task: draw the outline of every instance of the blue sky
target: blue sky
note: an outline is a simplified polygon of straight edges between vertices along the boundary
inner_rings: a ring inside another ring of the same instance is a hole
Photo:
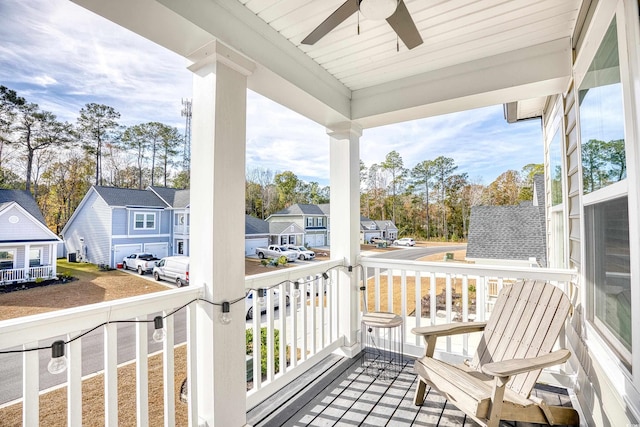
[[[34,102],[64,120],[75,122],[79,110],[89,101],[112,106],[122,114],[121,124],[128,125],[157,120],[184,130],[184,120],[181,116],[181,98],[191,98],[192,80],[184,59],[66,0],[0,0],[0,84],[15,90],[29,101]],[[509,168],[519,170],[528,163],[542,163],[543,153],[540,121],[536,120],[508,125],[503,117],[502,105],[365,130],[361,139],[361,157],[367,166],[383,161],[386,154],[393,150],[398,151],[409,169],[421,161],[444,155],[454,159],[460,173],[466,172],[471,180],[487,184]],[[254,93],[248,92],[247,168],[262,167],[277,171],[291,170],[301,179],[328,184],[328,137],[323,127]]]

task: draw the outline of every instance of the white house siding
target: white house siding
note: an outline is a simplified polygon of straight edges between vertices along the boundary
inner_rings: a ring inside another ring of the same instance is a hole
[[[88,194],[85,200],[83,209],[78,209],[75,216],[72,221],[65,231],[64,238],[68,253],[76,252],[82,256],[79,260],[98,264],[110,264],[111,258],[111,208],[92,190]],[[79,241],[83,238],[84,242]]]
[[[26,214],[19,208],[13,207],[2,213],[0,225],[0,241],[52,240],[51,233],[46,229],[44,225],[36,221],[30,215]],[[10,217],[15,217],[14,222],[9,222]]]

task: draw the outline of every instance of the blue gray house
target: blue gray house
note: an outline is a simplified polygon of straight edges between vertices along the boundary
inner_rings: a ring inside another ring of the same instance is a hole
[[[29,192],[20,190],[0,190],[0,284],[33,281],[40,278],[45,279],[56,277],[56,252],[57,245],[61,240],[47,227],[43,216],[33,197]]]
[[[126,256],[135,252],[149,252],[160,258],[173,252],[171,235],[173,216],[172,207],[155,192],[150,189],[142,190],[97,186],[91,187],[61,232],[65,242],[68,253],[76,253],[76,260],[98,264],[107,264],[114,267]]]

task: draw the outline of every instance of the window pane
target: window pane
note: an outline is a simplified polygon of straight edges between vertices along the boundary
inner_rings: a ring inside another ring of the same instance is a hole
[[[144,226],[144,214],[135,214],[135,228],[143,228]]]
[[[147,214],[146,221],[146,228],[154,228],[155,219],[155,215],[153,214]]]
[[[629,222],[627,196],[585,207],[585,224],[587,256],[587,280],[589,289],[592,318],[600,329],[608,332],[612,337],[611,341],[615,347],[631,352],[631,306],[629,234]]]
[[[626,178],[626,161],[625,156],[622,87],[620,78],[616,22],[614,18],[579,88],[579,103],[583,176],[583,188],[585,194],[589,193]]]
[[[562,203],[563,199],[562,192],[562,169],[561,154],[560,133],[558,130],[552,140],[549,147],[550,163],[549,167],[551,183],[551,192],[552,206],[554,206]]]
[[[41,265],[41,250],[39,249],[30,249],[29,258],[29,263],[30,267],[37,266]]]
[[[3,250],[5,251],[0,251],[0,270],[11,269],[13,269],[14,257],[14,251],[12,250]]]

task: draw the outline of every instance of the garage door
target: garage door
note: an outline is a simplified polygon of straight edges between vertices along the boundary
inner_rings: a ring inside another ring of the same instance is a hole
[[[325,235],[319,234],[309,234],[305,236],[305,242],[307,246],[314,247],[318,247],[323,246],[325,245],[324,236]]]
[[[158,258],[162,258],[168,256],[168,245],[167,241],[162,243],[148,243],[144,245],[144,252],[150,253],[154,255],[154,256]]]
[[[258,239],[245,239],[245,256],[250,255],[254,255],[255,253],[255,249],[258,247],[264,247],[268,246],[268,238],[260,238]]]
[[[118,263],[122,263],[124,257],[134,253],[142,252],[142,244],[129,244],[125,245],[114,245],[114,254],[113,263],[111,267],[115,268]]]

